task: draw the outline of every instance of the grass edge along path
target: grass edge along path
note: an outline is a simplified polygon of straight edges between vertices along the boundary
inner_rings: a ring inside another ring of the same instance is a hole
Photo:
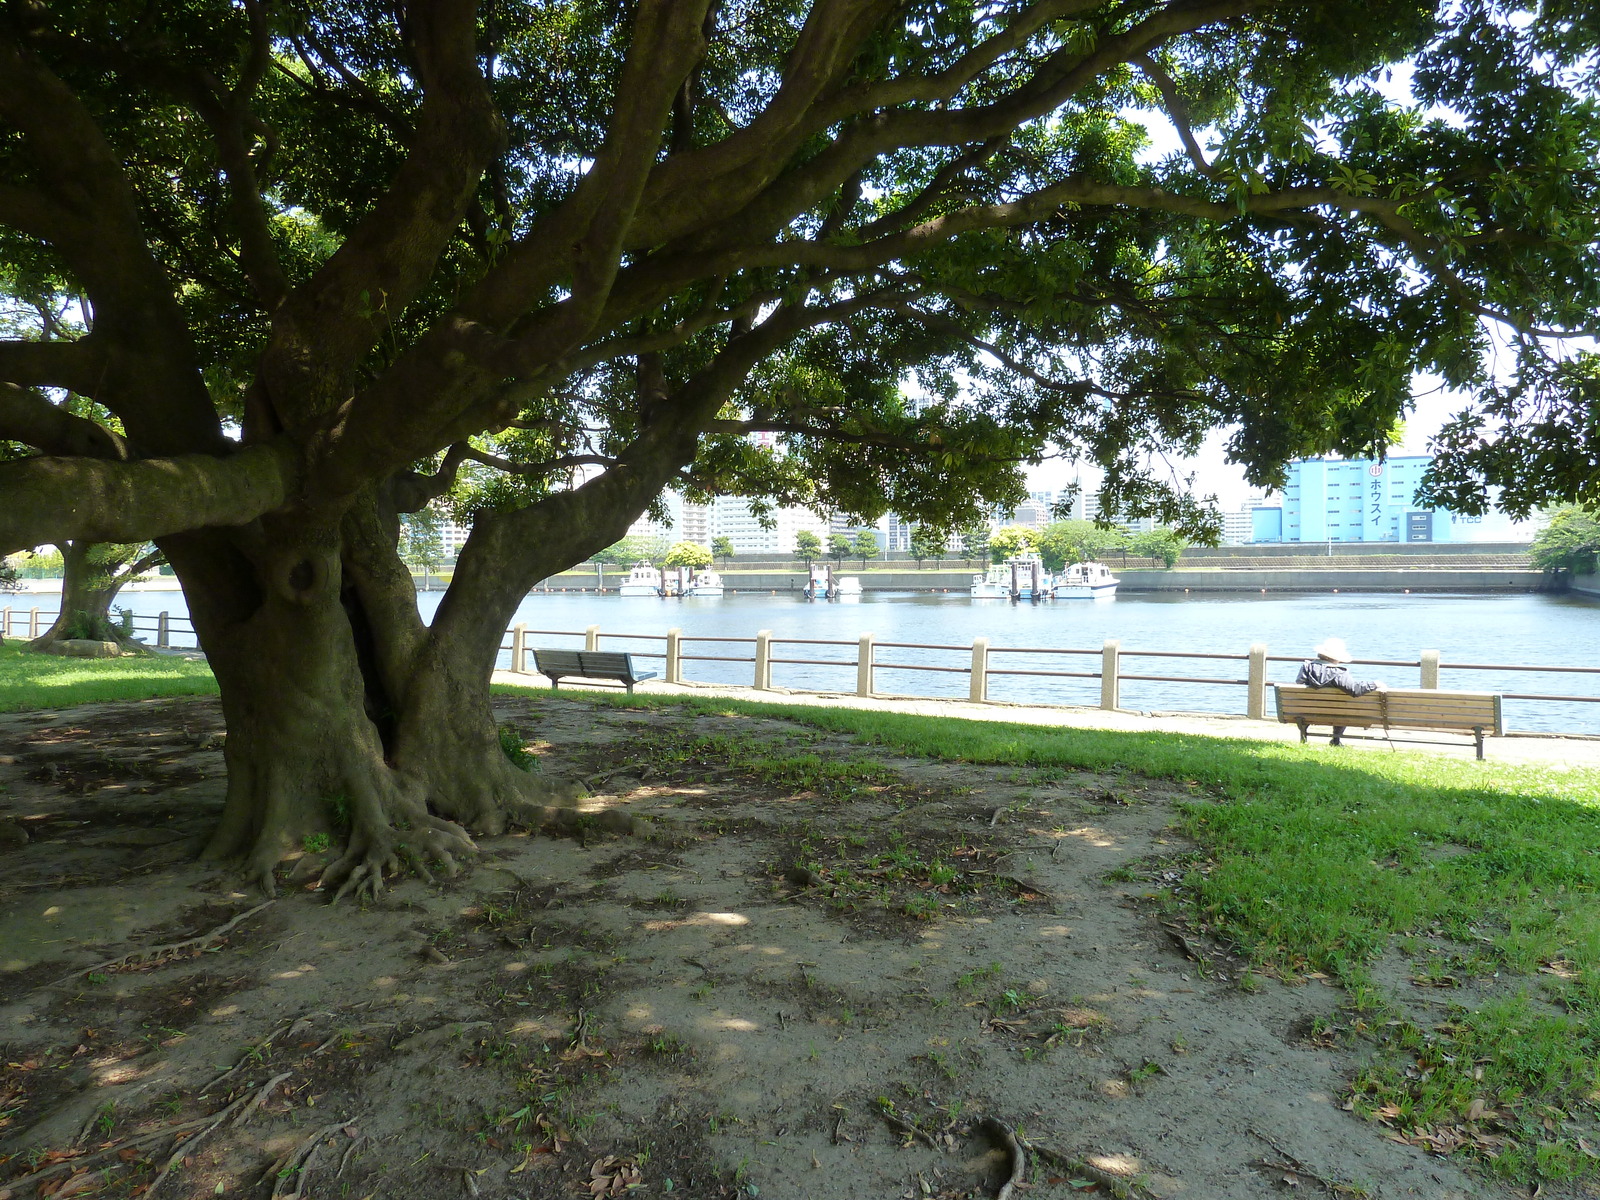
[[[1252,965],[1241,987],[1265,973],[1292,984],[1316,972],[1336,979],[1350,996],[1342,1019],[1325,1036],[1370,1039],[1379,1052],[1351,1083],[1348,1105],[1430,1152],[1465,1154],[1502,1179],[1524,1183],[1592,1176],[1600,1167],[1600,769],[1486,762],[1422,753],[1387,754],[1167,732],[1137,733],[703,697],[622,696],[588,691],[583,699],[623,707],[685,707],[708,713],[775,717],[845,735],[896,754],[1030,770],[1041,785],[1080,770],[1168,779],[1189,793],[1178,827],[1200,850],[1150,867],[1150,874],[1184,868],[1181,883],[1150,898],[1242,953]],[[1376,984],[1373,967],[1388,954],[1443,1008],[1405,1002]],[[496,685],[504,694],[545,694],[542,689]]]
[[[21,643],[9,638],[0,648],[0,712],[58,708],[87,703],[217,694],[218,686],[205,660],[173,655],[132,655],[109,659],[80,659],[24,652]]]

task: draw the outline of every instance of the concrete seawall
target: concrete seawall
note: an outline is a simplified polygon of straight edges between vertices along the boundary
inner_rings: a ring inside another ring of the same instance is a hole
[[[1516,593],[1550,590],[1550,581],[1542,572],[1525,570],[1467,569],[1429,568],[1228,569],[1119,570],[1122,590],[1129,592],[1251,592],[1260,590],[1309,592],[1354,591],[1443,591]],[[861,578],[864,589],[874,591],[918,591],[967,593],[973,574],[971,570],[844,571],[836,574]],[[807,578],[804,572],[763,571],[743,572],[723,572],[726,586],[736,592],[800,592]],[[551,590],[594,590],[597,580],[592,572],[575,572],[549,580]],[[614,590],[625,577],[622,573],[607,573],[607,590]],[[1591,585],[1600,593],[1600,580]]]

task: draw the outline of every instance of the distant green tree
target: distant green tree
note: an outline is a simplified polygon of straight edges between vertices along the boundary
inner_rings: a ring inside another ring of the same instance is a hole
[[[686,567],[697,570],[708,567],[712,564],[712,551],[698,543],[687,541],[680,541],[671,546],[665,557],[665,566],[669,568]]]
[[[1025,526],[1011,525],[996,530],[990,535],[988,546],[993,561],[999,562],[1037,550],[1038,534],[1034,529]]]
[[[1054,522],[1041,531],[1039,539],[1039,552],[1047,569],[1057,571],[1067,564],[1100,558],[1122,547],[1126,536],[1119,530],[1102,527],[1090,521],[1068,520]]]
[[[11,557],[0,558],[0,592],[17,591],[20,585],[18,570],[15,559]]]
[[[802,530],[796,534],[795,543],[795,553],[809,566],[815,558],[820,557],[823,549],[821,540],[815,533]]]
[[[1127,542],[1127,552],[1139,556],[1160,559],[1167,568],[1174,567],[1188,541],[1170,527],[1159,526],[1149,531],[1134,535]]]
[[[842,563],[852,552],[853,544],[850,538],[842,534],[831,534],[827,540],[827,556],[836,563]]]
[[[439,515],[430,508],[423,508],[417,512],[404,514],[401,519],[401,537],[399,549],[402,560],[410,566],[421,568],[423,575],[423,589],[427,590],[432,576],[443,562],[444,552]]]
[[[665,539],[657,535],[629,535],[592,557],[592,561],[619,566],[628,566],[641,561],[652,562],[661,558],[666,554],[668,547]]]
[[[862,569],[866,570],[867,560],[877,555],[880,548],[876,535],[870,530],[861,530],[856,535],[852,544],[854,554],[862,559]]]
[[[1548,523],[1535,537],[1531,553],[1533,564],[1543,570],[1565,569],[1578,573],[1591,573],[1595,571],[1600,547],[1600,515],[1585,506],[1561,506],[1550,510]]]
[[[729,562],[735,555],[735,547],[729,538],[725,536],[720,536],[713,539],[711,546],[712,553],[723,562],[724,570]]]
[[[970,560],[988,559],[990,544],[990,532],[987,526],[982,524],[976,524],[961,530],[961,546],[964,557]]]
[[[925,559],[933,558],[937,564],[945,556],[946,535],[941,531],[929,526],[919,525],[913,529],[909,546],[910,553],[916,560],[920,569]]]

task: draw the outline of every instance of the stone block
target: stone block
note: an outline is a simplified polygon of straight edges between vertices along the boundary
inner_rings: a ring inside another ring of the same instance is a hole
[[[88,639],[63,639],[55,642],[45,648],[44,652],[69,657],[98,658],[119,657],[123,651],[117,642]]]

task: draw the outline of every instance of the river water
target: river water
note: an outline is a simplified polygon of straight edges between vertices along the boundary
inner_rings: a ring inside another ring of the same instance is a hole
[[[774,662],[775,686],[854,691],[856,639],[866,631],[876,636],[879,664],[919,663],[960,669],[947,674],[878,667],[875,684],[882,693],[966,697],[972,639],[986,637],[993,647],[1075,649],[1095,652],[1082,655],[991,653],[990,669],[1099,671],[1099,650],[1108,638],[1121,642],[1123,674],[1245,679],[1244,656],[1254,641],[1293,661],[1269,662],[1269,680],[1292,682],[1299,661],[1324,636],[1342,636],[1357,659],[1416,661],[1425,648],[1440,651],[1442,688],[1521,694],[1600,695],[1600,675],[1453,670],[1451,663],[1600,667],[1600,601],[1545,594],[1243,593],[1224,595],[1124,594],[1112,600],[1052,602],[1035,606],[972,599],[953,593],[868,593],[855,602],[808,603],[791,593],[730,595],[719,599],[623,598],[612,594],[536,593],[523,600],[514,621],[528,625],[533,646],[579,646],[584,628],[600,625],[603,648],[661,655],[664,642],[614,639],[611,634],[662,636],[673,626],[683,631],[685,656],[753,657],[751,645],[691,640],[698,636],[751,638],[762,629],[778,638],[838,640],[847,646],[777,644],[773,658],[843,660],[844,666],[816,666]],[[1120,699],[1125,709],[1244,712],[1244,686],[1124,680]],[[1504,708],[1507,729],[1600,733],[1600,704],[1507,699]],[[1098,704],[1099,679],[991,675],[989,694],[995,700]],[[689,658],[685,662],[686,679],[746,685],[752,682],[752,663]],[[122,602],[144,618],[163,610],[185,613],[181,592],[126,592]],[[1416,666],[1357,666],[1354,673],[1404,688],[1418,685]],[[1153,650],[1239,654],[1237,661],[1144,657]],[[53,608],[56,596],[4,597],[0,606]],[[886,641],[954,646],[946,651],[884,647]],[[421,611],[430,618],[443,593],[421,593]],[[183,621],[174,643],[193,644]]]

